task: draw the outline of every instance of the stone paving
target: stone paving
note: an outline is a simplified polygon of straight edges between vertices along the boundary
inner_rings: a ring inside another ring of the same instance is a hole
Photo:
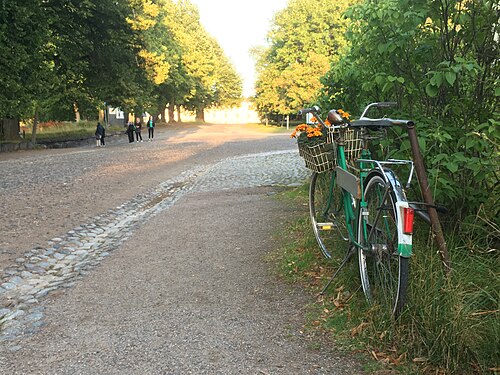
[[[0,271],[0,343],[4,343],[7,350],[15,351],[20,349],[18,338],[25,334],[32,334],[43,325],[43,298],[61,288],[70,288],[87,273],[89,269],[99,264],[101,260],[111,255],[133,232],[139,225],[143,225],[151,217],[173,205],[177,199],[191,191],[210,191],[248,187],[271,186],[294,186],[302,183],[311,174],[304,166],[303,161],[294,150],[245,155],[224,160],[213,165],[198,167],[182,173],[176,177],[162,183],[155,188],[97,217],[49,241],[45,247],[39,246],[28,251],[12,265]]]

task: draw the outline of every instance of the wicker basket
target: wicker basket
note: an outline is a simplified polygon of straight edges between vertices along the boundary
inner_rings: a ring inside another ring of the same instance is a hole
[[[305,162],[305,166],[309,169],[318,173],[326,172],[335,168],[335,151],[333,143],[323,143],[315,146],[310,146],[299,144],[299,155],[303,157]]]
[[[362,148],[362,144],[361,140],[358,135],[358,131],[353,129],[345,128],[337,129],[339,128],[329,128],[328,137],[328,141],[337,145],[340,137],[340,132],[342,132],[344,140],[344,151],[347,161],[353,161],[359,158],[361,154]]]

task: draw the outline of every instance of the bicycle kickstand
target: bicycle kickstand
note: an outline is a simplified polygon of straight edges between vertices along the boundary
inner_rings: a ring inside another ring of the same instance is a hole
[[[334,273],[319,295],[324,295],[324,294],[333,281],[334,279],[342,268],[346,265],[351,256],[355,253],[355,246],[350,246],[348,251],[337,270]]]

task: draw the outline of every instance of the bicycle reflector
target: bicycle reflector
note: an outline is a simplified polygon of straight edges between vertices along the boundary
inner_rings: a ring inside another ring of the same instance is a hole
[[[410,207],[404,207],[403,210],[403,233],[406,234],[411,234],[413,233],[414,213],[414,209]]]

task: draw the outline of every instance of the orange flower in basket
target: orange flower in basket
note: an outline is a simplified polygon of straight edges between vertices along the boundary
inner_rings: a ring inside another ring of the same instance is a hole
[[[338,109],[337,112],[344,118],[348,120],[350,119],[351,115],[347,112],[343,111],[342,109]]]
[[[310,127],[308,125],[304,124],[301,124],[297,126],[295,130],[290,136],[290,138],[296,138],[297,134],[298,133],[303,132],[307,132]]]
[[[314,127],[312,127],[308,127],[307,130],[307,137],[310,138],[315,137],[319,137],[323,135],[319,127],[312,128]]]
[[[290,138],[296,138],[300,149],[300,146],[313,146],[327,142],[325,133],[324,135],[325,127],[319,123],[315,126],[309,126],[305,124],[301,124],[296,127],[295,131],[291,134]]]

